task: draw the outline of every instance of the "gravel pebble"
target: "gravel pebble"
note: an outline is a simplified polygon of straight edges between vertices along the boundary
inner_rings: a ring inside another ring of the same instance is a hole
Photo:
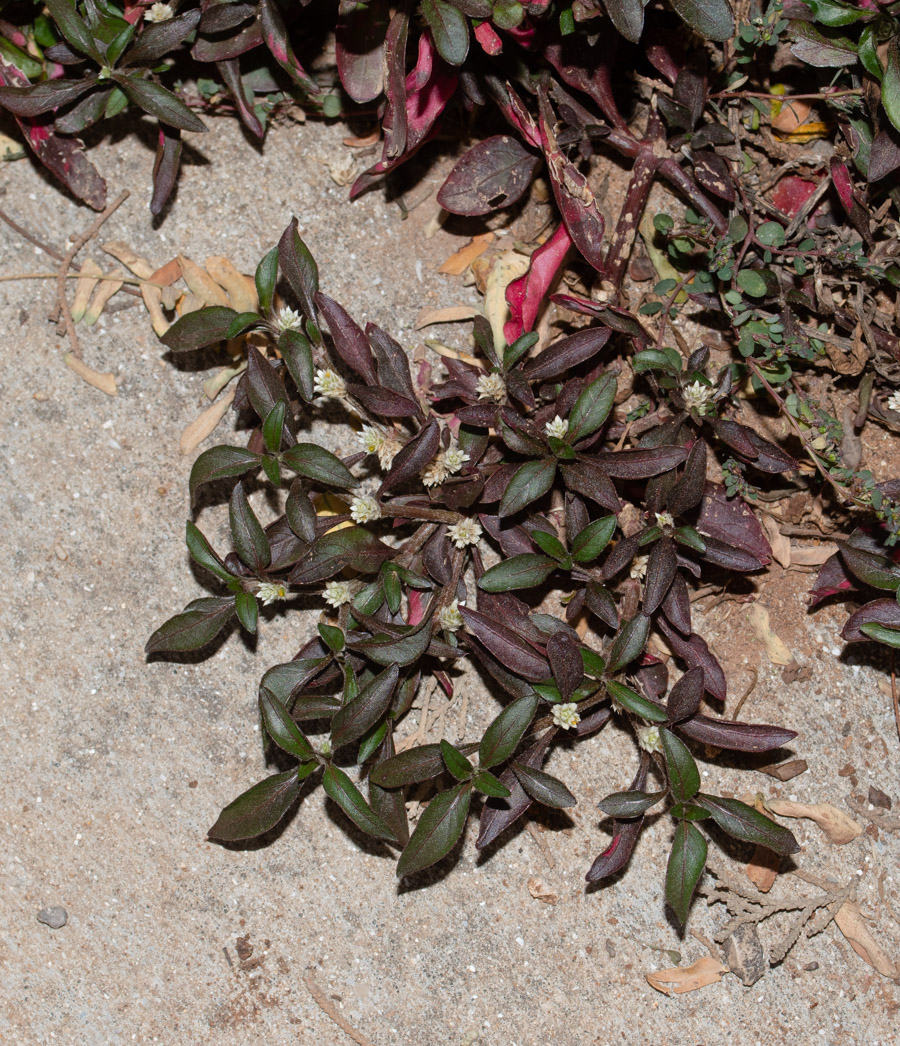
[[[37,920],[53,929],[59,929],[66,925],[68,918],[68,914],[65,908],[61,906],[52,906],[40,910],[37,915]]]

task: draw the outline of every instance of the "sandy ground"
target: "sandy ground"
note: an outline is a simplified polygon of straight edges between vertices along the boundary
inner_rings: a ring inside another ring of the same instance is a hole
[[[4,719],[0,742],[4,876],[0,896],[0,1040],[20,1044],[343,1044],[352,1041],[315,1001],[304,979],[311,973],[331,1007],[376,1046],[541,1046],[545,1044],[881,1044],[897,1043],[899,988],[859,959],[833,925],[795,948],[750,989],[733,977],[671,999],[650,989],[645,974],[709,954],[698,938],[681,938],[664,911],[661,878],[670,825],[663,819],[646,832],[628,873],[600,891],[585,889],[583,874],[608,837],[594,803],[628,780],[630,758],[614,728],[556,754],[551,766],[571,783],[581,800],[571,819],[547,819],[479,859],[471,826],[465,845],[415,889],[398,889],[390,855],[361,841],[319,791],[304,801],[292,822],[265,848],[229,849],[205,841],[220,808],[266,772],[256,727],[255,689],[264,667],[290,658],[312,626],[312,613],[267,616],[255,651],[235,633],[206,662],[148,664],[141,648],[154,627],[204,590],[188,570],[183,538],[190,459],[178,455],[179,433],[200,412],[205,371],[167,362],[141,308],[118,311],[81,336],[88,363],[117,374],[119,394],[112,399],[78,381],[62,364],[63,342],[46,319],[55,299],[51,281],[0,284],[3,497],[0,502],[6,580],[0,615]],[[105,143],[95,152],[114,194],[128,186],[134,194],[106,225],[99,240],[123,240],[159,264],[176,255],[225,254],[248,272],[295,212],[321,268],[323,287],[363,320],[372,319],[417,344],[411,326],[421,307],[472,301],[472,292],[433,271],[464,240],[443,231],[428,241],[420,233],[432,211],[426,202],[407,219],[378,191],[349,206],[326,164],[344,165],[341,128],[284,126],[271,133],[261,158],[223,121],[196,147],[170,214],[155,230],[146,211],[152,155],[134,142]],[[747,629],[745,606],[722,604],[706,625],[738,695],[756,666],[760,678],[742,717],[790,724],[802,732],[790,752],[809,761],[808,772],[785,785],[720,758],[703,764],[720,789],[831,802],[842,809],[874,784],[900,803],[897,736],[883,661],[864,651],[841,655],[839,609],[806,616],[807,574],[774,572],[761,597],[809,677],[788,684]],[[900,958],[900,835],[871,829],[846,847],[831,846],[812,822],[798,820],[799,868],[840,885],[854,881],[874,935],[893,958]],[[66,200],[26,161],[0,166],[0,206],[56,247],[88,225],[93,216]],[[48,270],[48,260],[3,225],[3,273]],[[728,916],[699,897],[689,927],[711,938]],[[815,888],[783,875],[772,896],[816,895]],[[54,930],[36,918],[47,906],[64,906],[69,922]],[[746,849],[710,850],[741,877]],[[760,927],[765,945],[785,931],[785,915]],[[534,878],[560,899],[544,904],[528,890]],[[199,521],[215,537],[222,517],[207,509]],[[82,256],[102,257],[95,243]]]

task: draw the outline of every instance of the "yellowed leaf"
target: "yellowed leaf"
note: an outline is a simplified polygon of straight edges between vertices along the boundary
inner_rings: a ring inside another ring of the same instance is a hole
[[[170,325],[162,310],[163,294],[171,288],[161,288],[149,283],[143,283],[141,287],[141,295],[150,316],[152,327],[159,338],[166,333]]]
[[[675,967],[645,975],[648,983],[658,991],[670,996],[696,990],[718,982],[722,979],[722,975],[729,972],[729,968],[708,954],[687,967]]]
[[[74,373],[87,383],[110,396],[117,396],[117,388],[113,373],[97,371],[69,352],[64,357],[64,362]]]
[[[150,279],[156,269],[149,261],[134,252],[132,248],[122,241],[111,241],[102,245],[102,250],[115,258],[123,264],[132,272],[141,279]]]
[[[768,658],[774,665],[789,665],[795,660],[790,650],[784,642],[771,628],[768,610],[761,604],[757,602],[750,606],[748,613],[750,623],[756,637],[764,644]]]
[[[178,255],[177,259],[181,267],[183,279],[191,293],[201,300],[204,304],[222,306],[229,306],[228,296],[225,292],[206,270],[184,255]]]
[[[25,156],[26,152],[21,142],[4,134],[0,134],[0,160],[9,161],[19,159]]]
[[[559,893],[548,887],[539,879],[532,877],[527,881],[527,887],[530,894],[533,898],[549,905],[556,905],[559,901]]]
[[[765,802],[769,810],[779,816],[811,819],[819,825],[831,842],[840,845],[847,844],[862,833],[862,827],[846,813],[830,804],[825,803],[815,804],[804,804],[782,799],[770,799]]]
[[[234,399],[235,391],[231,391],[219,401],[206,408],[202,413],[183,430],[180,440],[179,448],[182,455],[190,454],[205,439],[211,434],[227,412]]]
[[[790,567],[792,550],[790,539],[780,532],[777,521],[772,517],[766,514],[761,514],[760,518],[762,526],[771,547],[774,560],[784,568]]]
[[[447,358],[458,360],[479,368],[484,369],[485,365],[483,361],[460,350],[447,346],[436,339],[431,338],[427,338],[424,343],[438,354]]]
[[[89,326],[93,325],[99,318],[107,302],[123,285],[123,279],[107,279],[101,281],[84,315],[84,322]],[[122,269],[116,269],[108,276],[119,277],[124,277],[125,273]]]
[[[488,232],[483,234],[473,237],[469,243],[447,258],[437,272],[450,275],[460,275],[470,266],[472,262],[486,251],[495,238],[493,233]]]
[[[173,258],[167,263],[154,271],[150,278],[152,282],[162,287],[169,287],[182,277],[182,272],[180,264],[177,258]]]
[[[213,400],[217,397],[220,391],[237,375],[243,372],[247,366],[247,362],[245,358],[234,366],[222,368],[203,383],[203,390],[208,399]]]
[[[227,258],[220,256],[212,256],[205,259],[205,263],[207,270],[212,277],[229,295],[231,307],[240,312],[255,312],[258,308],[258,299],[255,283],[252,277],[240,273],[232,263]]]
[[[875,938],[855,902],[847,899],[836,914],[834,921],[855,952],[868,964],[884,976],[896,980],[900,975],[900,964],[892,960]]]
[[[98,282],[96,277],[102,275],[102,270],[98,264],[89,258],[84,263],[80,270],[80,277],[76,283],[76,289],[71,312],[73,322],[78,323],[84,315],[90,300],[90,296]]]
[[[434,324],[452,322],[468,321],[481,313],[477,308],[470,306],[450,306],[442,308],[427,308],[421,311],[415,321],[415,329],[419,330],[427,326]]]
[[[832,542],[826,542],[814,547],[800,547],[792,544],[791,551],[791,560],[794,565],[817,566],[823,564],[837,551],[837,545]]]
[[[200,310],[205,306],[204,300],[192,293],[188,293],[180,298],[177,304],[178,315],[181,316]],[[152,289],[158,290],[156,287]]]
[[[509,284],[526,273],[530,264],[530,258],[514,251],[507,251],[496,259],[487,277],[483,310],[491,326],[495,345],[501,349],[505,345],[504,326],[509,317],[509,310],[505,295]]]

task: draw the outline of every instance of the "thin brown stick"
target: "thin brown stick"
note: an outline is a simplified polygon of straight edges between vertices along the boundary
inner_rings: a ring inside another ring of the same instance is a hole
[[[304,982],[313,998],[317,1004],[329,1018],[360,1046],[375,1046],[370,1040],[350,1024],[337,1010],[316,982],[313,971],[311,969],[303,978]]]
[[[758,672],[756,668],[751,668],[752,678],[744,693],[738,702],[731,716],[731,720],[737,720],[739,714],[744,704],[757,685],[758,679]]]
[[[22,237],[59,262],[63,261],[63,255],[51,247],[39,240],[16,222],[2,210],[0,210],[0,218]]]
[[[555,862],[548,845],[540,836],[539,832],[533,822],[529,821],[526,825],[526,829],[533,839],[540,850],[546,862],[551,869],[555,869]]]
[[[73,356],[79,360],[83,357],[65,293],[65,281],[68,269],[80,249],[93,238],[102,226],[130,195],[129,190],[124,190],[73,243],[63,258],[57,274],[57,301],[64,328],[68,337]]]

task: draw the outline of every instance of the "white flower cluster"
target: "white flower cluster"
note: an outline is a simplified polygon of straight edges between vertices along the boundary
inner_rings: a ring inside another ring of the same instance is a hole
[[[465,519],[448,527],[447,535],[455,545],[457,549],[463,549],[468,546],[477,544],[482,534],[482,528],[479,522],[473,519]]]
[[[343,581],[331,581],[326,584],[323,593],[323,597],[327,603],[336,609],[352,600],[353,594],[349,582]]]
[[[545,433],[548,437],[560,439],[564,439],[568,433],[569,425],[568,421],[557,415],[551,421],[546,423],[545,428]]]
[[[361,495],[353,498],[350,507],[350,515],[354,522],[362,524],[380,519],[382,514],[380,506],[375,498],[369,495]]]
[[[380,466],[384,470],[389,469],[396,455],[403,445],[393,436],[387,436],[377,428],[373,426],[364,426],[358,436],[359,441],[367,452],[377,454]]]
[[[438,617],[439,625],[442,630],[452,632],[462,628],[464,623],[459,610],[458,600],[454,599],[451,603],[440,610]]]
[[[662,528],[674,526],[674,517],[669,511],[660,513],[656,513],[656,525]]]
[[[423,483],[427,488],[441,483],[450,475],[456,474],[469,459],[469,455],[461,450],[453,443],[446,450],[441,452],[420,474]]]
[[[681,390],[685,408],[689,410],[695,410],[701,415],[705,413],[708,405],[715,395],[715,389],[698,380],[686,386]]]
[[[329,369],[317,369],[315,373],[314,390],[321,395],[337,398],[343,398],[346,394],[346,385],[343,378],[333,370]]]
[[[256,596],[263,606],[267,606],[279,600],[285,599],[287,594],[284,585],[268,582],[260,583],[256,591]]]
[[[649,753],[659,752],[663,752],[662,742],[660,732],[658,727],[654,725],[636,728],[638,743],[641,748]]]
[[[900,390],[894,392],[888,397],[886,405],[892,411],[900,413]]]
[[[632,562],[629,574],[632,579],[641,581],[645,578],[649,559],[649,555],[638,555]]]
[[[282,332],[289,330],[298,331],[302,331],[303,327],[303,318],[297,311],[289,307],[283,307],[278,312],[274,318],[274,323],[277,329]]]
[[[478,378],[476,385],[476,390],[481,400],[492,400],[498,403],[504,402],[506,398],[506,386],[501,374],[496,373],[484,374]]]
[[[577,710],[577,705],[573,702],[568,703],[554,704],[552,708],[552,718],[554,725],[566,730],[576,727],[581,722],[581,717]]]
[[[144,20],[153,23],[159,23],[167,21],[173,18],[174,14],[174,9],[170,4],[162,2],[155,2],[144,12]]]

